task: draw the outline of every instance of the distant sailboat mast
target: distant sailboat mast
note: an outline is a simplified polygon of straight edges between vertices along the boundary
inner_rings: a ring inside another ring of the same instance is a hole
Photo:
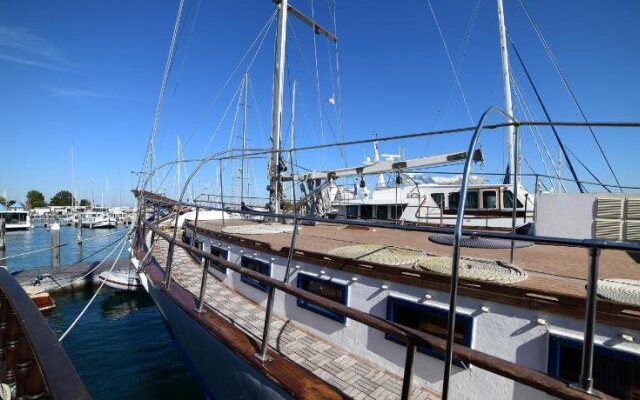
[[[499,27],[500,46],[502,65],[503,84],[505,108],[506,113],[513,117],[514,115],[511,93],[511,88],[509,70],[509,62],[507,46],[505,21],[503,4],[503,0],[497,0],[497,7]],[[511,125],[507,127],[507,140],[508,166],[507,170],[508,174],[508,182],[505,178],[505,183],[516,184],[515,167],[516,160],[514,158],[514,147],[518,145],[515,140],[515,126]],[[507,119],[506,123],[513,122]]]

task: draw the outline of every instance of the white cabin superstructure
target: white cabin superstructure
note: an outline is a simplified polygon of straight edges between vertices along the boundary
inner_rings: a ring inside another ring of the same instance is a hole
[[[5,226],[6,230],[23,230],[31,228],[31,221],[30,216],[28,211],[24,210],[16,210],[8,209],[6,210],[0,210],[0,219],[5,219]]]
[[[91,229],[104,228],[115,228],[117,225],[117,221],[115,217],[111,216],[107,209],[103,211],[98,211],[94,210],[85,212],[80,214],[80,219],[83,227],[87,227]]]
[[[414,179],[399,186],[381,189],[359,195],[353,189],[346,186],[337,187],[333,203],[336,218],[377,220],[443,226],[454,226],[460,194],[460,183],[427,183],[419,179]],[[474,183],[469,186],[465,211],[464,226],[468,228],[510,229],[512,225],[513,205],[513,185],[506,184]],[[518,197],[516,227],[520,228],[533,222],[534,198],[521,185],[518,189]]]

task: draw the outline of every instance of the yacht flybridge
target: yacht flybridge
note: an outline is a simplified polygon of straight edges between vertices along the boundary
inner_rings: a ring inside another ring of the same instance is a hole
[[[307,174],[288,177],[283,179],[302,183],[302,190],[308,185],[310,196],[303,192],[302,203],[310,213],[321,217],[372,220],[440,226],[454,226],[460,198],[461,177],[443,178],[401,173],[412,168],[440,166],[463,162],[466,158],[465,152],[401,161],[397,155],[380,162],[378,143],[374,141],[374,158],[361,167],[321,172],[311,172]],[[523,186],[519,185],[517,204],[514,211],[514,195],[513,184],[488,184],[482,177],[472,176],[466,200],[464,228],[498,229],[511,230],[515,210],[516,229],[525,234],[533,224],[534,197],[529,194]],[[336,185],[336,179],[355,175],[358,179],[354,185]],[[370,191],[365,180],[365,175],[377,175],[376,186]],[[393,184],[387,186],[384,173],[392,173]],[[473,156],[473,161],[482,162],[482,152],[476,151]],[[314,186],[325,190],[313,190]]]

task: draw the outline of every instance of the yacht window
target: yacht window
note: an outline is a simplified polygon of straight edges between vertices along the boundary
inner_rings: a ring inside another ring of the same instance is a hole
[[[304,274],[298,274],[297,283],[297,287],[330,300],[337,302],[347,306],[348,289],[346,285],[338,284],[329,280],[315,277]],[[299,298],[297,300],[297,306],[321,315],[344,324],[347,318],[331,311],[321,306],[309,303]]]
[[[358,216],[358,206],[354,205],[348,205],[346,208],[346,218],[349,219],[356,219]]]
[[[594,349],[593,372],[593,380],[595,389],[620,399],[640,399],[640,355],[629,353],[604,346],[596,345]],[[548,373],[549,375],[567,382],[578,382],[581,368],[582,350],[582,341],[567,338],[554,335],[550,335],[549,342]]]
[[[390,219],[397,219],[401,217],[404,210],[408,206],[405,204],[397,204],[390,207],[389,208],[391,215]]]
[[[190,245],[190,238],[184,231],[182,235],[182,240],[184,244]]]
[[[387,320],[442,338],[446,338],[447,328],[448,311],[443,309],[429,306],[402,299],[391,297],[387,297]],[[455,343],[470,347],[472,339],[473,322],[473,318],[465,314],[457,313],[454,339]],[[430,345],[418,346],[419,351],[439,359],[444,360],[444,354],[435,350]],[[384,338],[401,344],[406,344],[399,338],[387,334]],[[455,364],[462,367],[467,367],[462,362],[456,361]]]
[[[503,191],[503,208],[513,208],[513,193],[507,190]],[[518,208],[523,208],[523,204],[518,200],[517,205]]]
[[[376,209],[376,218],[380,220],[386,220],[388,217],[388,207],[386,206],[377,206]]]
[[[196,239],[194,242],[194,247],[200,250],[203,250],[203,242],[199,240]],[[194,253],[193,252],[192,257],[199,262],[202,262],[202,257]]]
[[[252,270],[267,276],[271,276],[271,267],[270,263],[263,261],[243,256],[241,260],[241,266]],[[241,281],[249,285],[254,287],[259,290],[266,292],[268,290],[268,286],[246,275],[242,274],[241,277]]]
[[[435,203],[438,208],[444,208],[444,193],[432,193],[431,196]]]
[[[471,190],[467,192],[466,202],[465,205],[465,209],[475,209],[479,208],[479,195],[478,190]]]
[[[483,202],[483,208],[488,209],[496,209],[497,207],[497,192],[494,190],[486,190],[482,192]]]
[[[360,217],[363,219],[371,219],[373,215],[373,206],[371,205],[362,205],[361,208],[360,212]]]
[[[210,253],[215,256],[219,257],[225,260],[228,260],[228,250],[217,246],[211,246],[210,249]],[[207,266],[216,270],[226,275],[227,273],[227,268],[225,267],[220,266],[213,262],[209,260],[207,260]]]
[[[457,192],[453,192],[449,194],[449,208],[452,209],[456,209],[458,208],[459,200],[459,193]]]

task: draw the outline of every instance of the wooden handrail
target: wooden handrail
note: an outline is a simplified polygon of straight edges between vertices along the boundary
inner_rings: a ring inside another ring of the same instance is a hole
[[[4,375],[16,380],[18,395],[23,394],[29,397],[34,396],[40,396],[53,399],[90,399],[91,397],[62,346],[35,304],[16,280],[5,268],[0,268],[0,342],[6,362]]]
[[[446,343],[444,339],[373,316],[367,313],[327,299],[318,295],[303,290],[223,259],[184,243],[177,239],[174,244],[196,255],[205,258],[218,266],[227,268],[256,280],[266,285],[314,304],[388,334],[399,337],[406,341],[411,340],[418,345],[430,345],[435,350],[444,352]],[[563,399],[574,399],[593,400],[594,396],[585,392],[570,387],[562,381],[551,377],[543,373],[523,366],[458,344],[454,344],[453,351],[454,357],[458,360],[472,364],[480,368],[550,394]],[[146,220],[145,225],[158,236],[169,242],[173,241],[172,236],[164,232]]]

